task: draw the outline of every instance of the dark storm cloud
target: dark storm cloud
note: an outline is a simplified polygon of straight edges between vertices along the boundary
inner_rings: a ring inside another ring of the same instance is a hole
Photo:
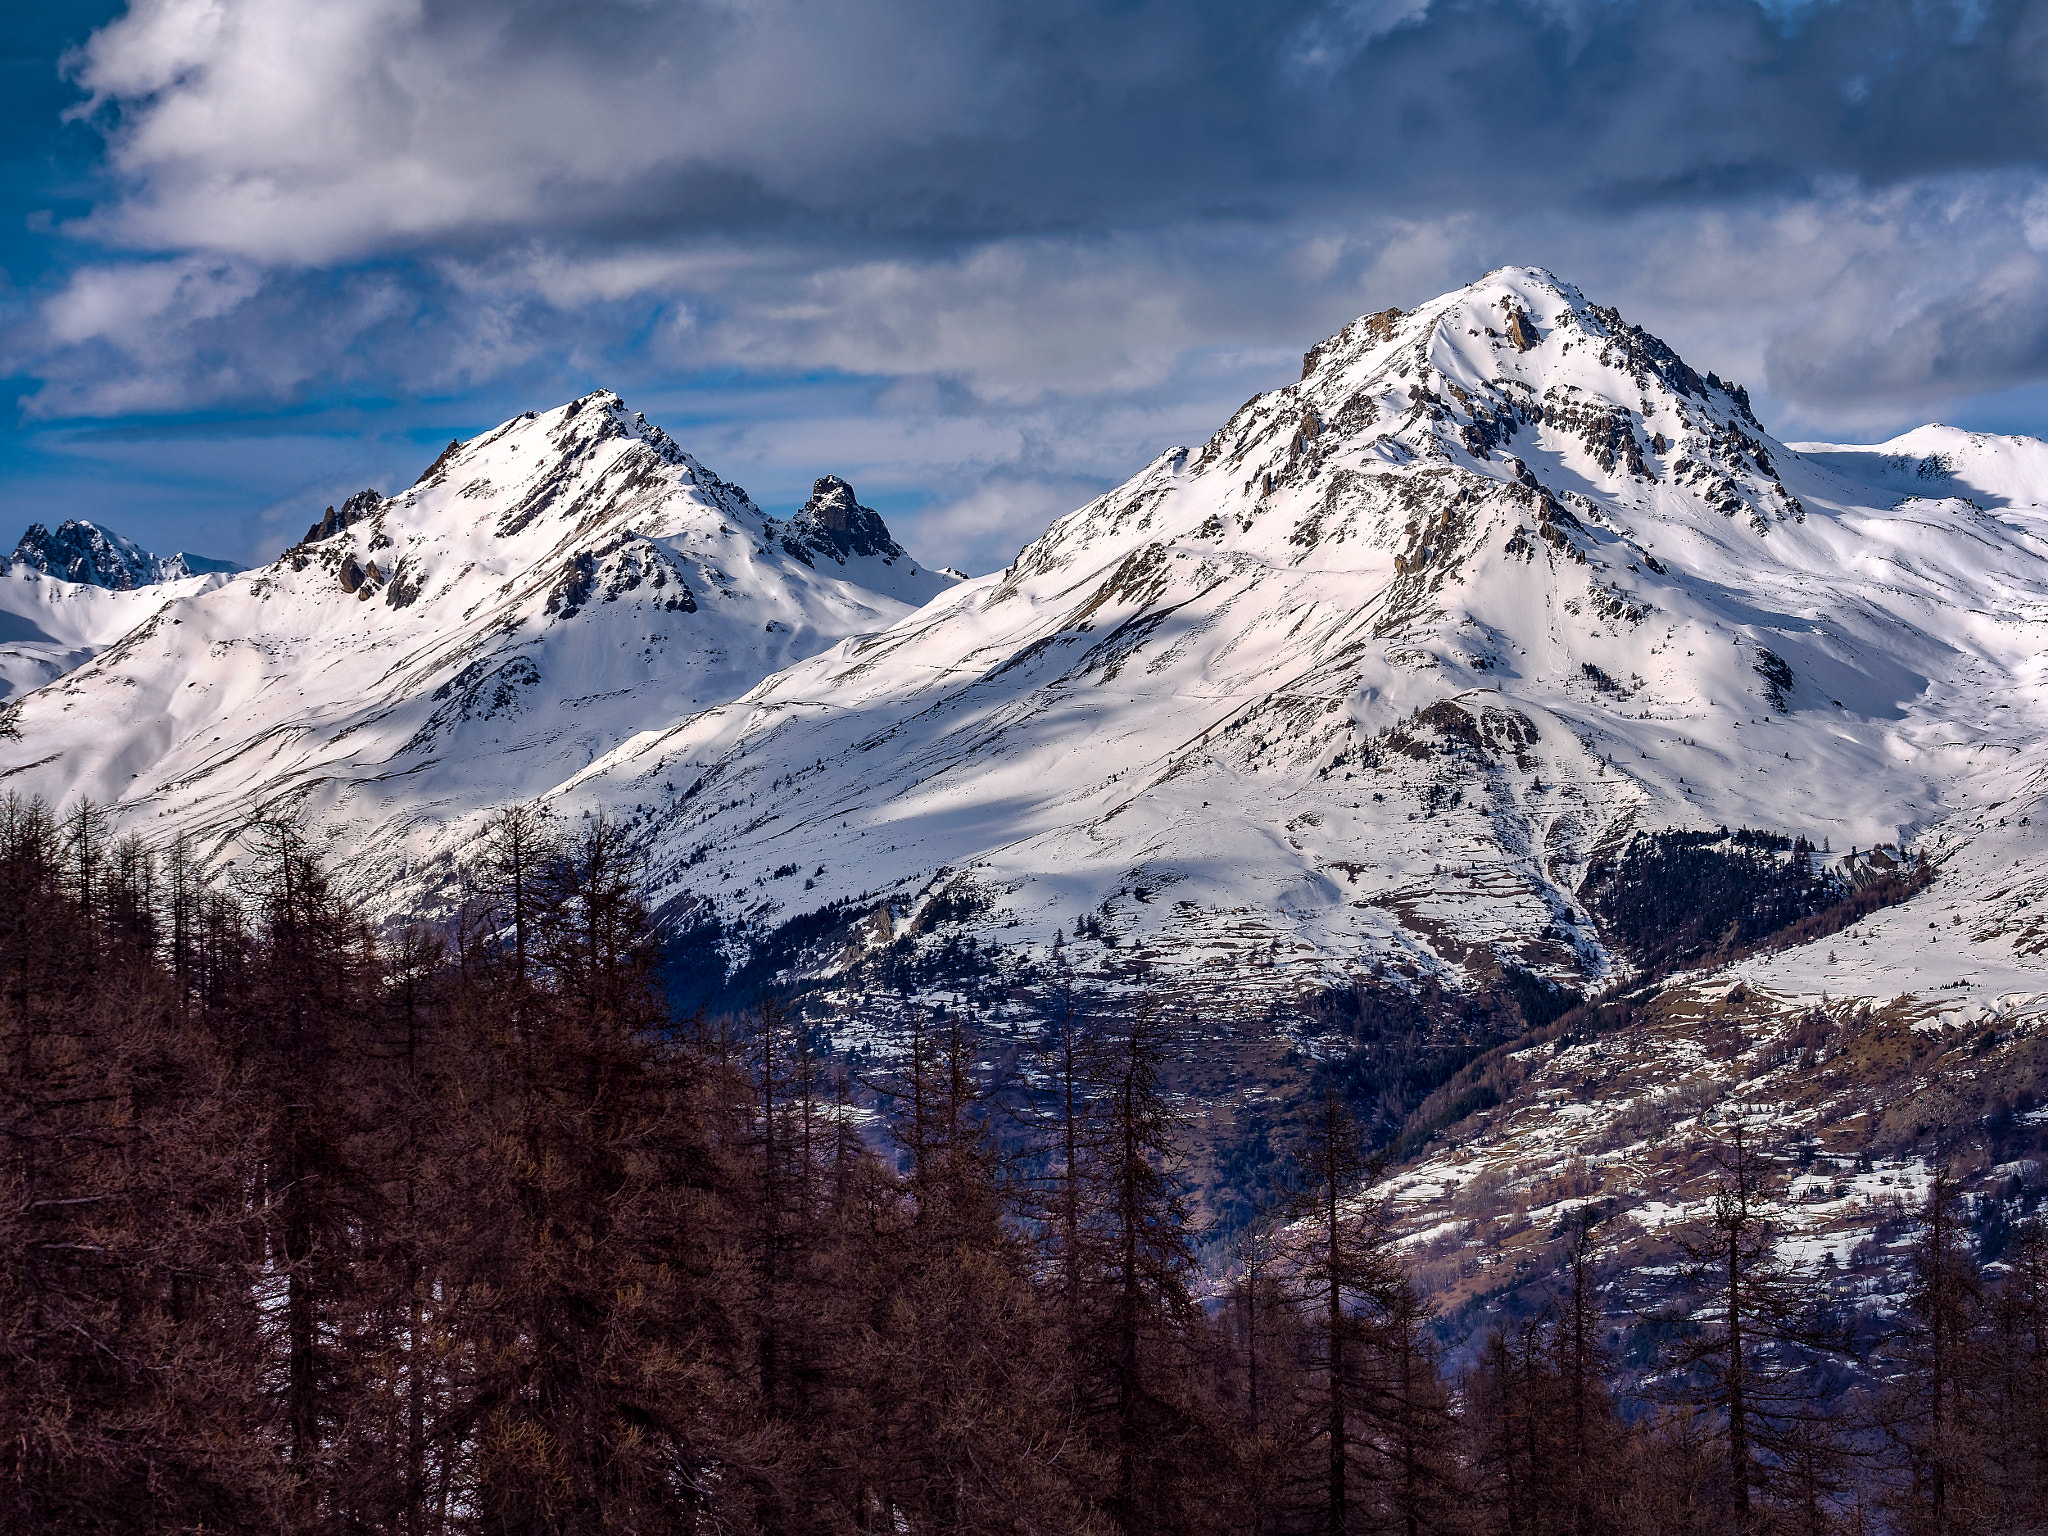
[[[342,3],[321,20],[293,19],[284,0],[237,0],[211,25],[166,0],[99,34],[76,69],[102,105],[126,191],[93,221],[104,237],[149,248],[212,248],[265,260],[328,260],[376,251],[453,247],[514,232],[566,242],[740,237],[871,242],[880,248],[1220,218],[1270,221],[1388,198],[1436,209],[1560,202],[1592,210],[1737,197],[1846,173],[1869,182],[2035,161],[2047,144],[2042,6],[1951,7],[1885,0],[1764,10],[1748,2],[1249,4],[940,4],[908,0],[862,5]]]

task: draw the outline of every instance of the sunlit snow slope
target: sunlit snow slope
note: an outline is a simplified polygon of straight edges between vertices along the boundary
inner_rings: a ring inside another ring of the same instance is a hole
[[[169,602],[211,589],[226,578],[218,575],[195,575],[122,589],[61,579],[19,562],[10,562],[0,573],[0,703],[32,690],[75,669]]]
[[[728,702],[626,741],[569,782],[552,802],[571,817],[599,810],[629,819],[648,850],[656,899],[674,922],[717,917],[735,954],[828,902],[865,915],[796,962],[827,973],[869,945],[965,923],[1023,954],[1146,958],[1165,974],[1269,994],[1388,969],[1460,979],[1508,958],[1562,975],[1603,976],[1617,965],[1574,895],[1591,855],[1641,829],[1748,825],[1827,839],[1834,853],[1904,840],[1938,851],[2005,915],[1959,932],[2037,969],[2045,932],[2012,891],[2040,889],[2043,867],[1983,818],[1993,804],[2040,806],[2048,660],[2048,445],[1928,429],[1878,448],[1788,449],[1755,421],[1745,396],[1544,272],[1510,268],[1420,308],[1365,316],[1308,354],[1300,382],[1253,399],[1199,450],[1170,450],[1122,487],[1060,520],[1003,572],[959,585],[881,634],[847,640]]]
[[[11,557],[0,558],[0,701],[34,689],[78,667],[167,602],[219,584],[209,578],[238,570],[232,563],[185,554],[155,555],[115,532],[81,520],[67,520],[55,530],[33,523],[20,539]]]
[[[848,634],[881,628],[955,583],[916,564],[839,481],[821,481],[812,505],[792,521],[772,519],[607,391],[547,412],[526,414],[443,454],[415,486],[390,499],[369,491],[332,510],[274,564],[238,576],[186,585],[100,655],[0,712],[0,765],[9,787],[64,803],[84,794],[113,807],[118,828],[156,837],[190,831],[216,860],[257,813],[298,813],[325,841],[337,873],[375,909],[427,893],[482,815],[558,784],[641,728],[721,701]]]

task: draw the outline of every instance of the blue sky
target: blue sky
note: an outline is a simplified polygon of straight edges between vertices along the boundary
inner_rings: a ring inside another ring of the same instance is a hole
[[[1507,262],[1545,265],[1669,339],[1698,366],[1744,381],[1780,437],[1874,438],[1930,418],[2006,432],[2048,430],[2048,5],[1934,0],[1327,0],[978,3],[880,0],[115,0],[12,8],[0,18],[0,376],[0,540],[32,521],[90,516],[157,548],[266,559],[350,490],[407,484],[445,441],[604,383],[774,510],[793,509],[819,473],[844,474],[924,558],[982,568],[1170,444],[1201,440],[1247,395],[1293,377],[1303,350],[1359,312],[1415,302]]]

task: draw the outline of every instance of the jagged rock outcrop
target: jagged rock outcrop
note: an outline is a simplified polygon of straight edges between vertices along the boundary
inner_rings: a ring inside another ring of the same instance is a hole
[[[30,525],[16,546],[9,564],[63,580],[113,591],[124,591],[201,574],[236,571],[233,563],[180,553],[159,557],[111,530],[84,520],[71,519],[52,530],[39,523]]]
[[[311,525],[299,544],[304,545],[320,542],[375,514],[385,503],[385,498],[374,489],[366,489],[346,498],[339,510],[331,504],[325,508],[322,518]]]
[[[780,541],[784,551],[813,567],[820,558],[841,565],[853,557],[878,558],[888,562],[904,556],[879,513],[860,505],[850,484],[837,476],[827,475],[815,480],[810,498],[791,521]]]

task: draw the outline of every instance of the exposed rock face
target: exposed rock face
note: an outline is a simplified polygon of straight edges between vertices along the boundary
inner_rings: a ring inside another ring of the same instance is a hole
[[[239,570],[233,563],[182,554],[157,556],[114,532],[85,520],[67,520],[54,531],[39,523],[31,525],[17,545],[11,561],[54,578],[120,592],[198,574]]]
[[[820,557],[842,565],[849,557],[864,556],[893,560],[904,554],[878,513],[859,504],[851,484],[829,474],[815,481],[812,496],[792,521],[781,542],[785,552],[813,567]]]
[[[366,489],[349,497],[343,502],[339,511],[332,505],[325,508],[323,517],[311,525],[300,545],[316,543],[340,532],[376,512],[385,502],[385,498],[374,489]]]
[[[424,486],[435,480],[443,471],[449,463],[461,453],[463,446],[459,439],[452,439],[438,457],[430,464],[415,483],[415,487]],[[533,419],[533,413],[529,413],[525,419]]]

